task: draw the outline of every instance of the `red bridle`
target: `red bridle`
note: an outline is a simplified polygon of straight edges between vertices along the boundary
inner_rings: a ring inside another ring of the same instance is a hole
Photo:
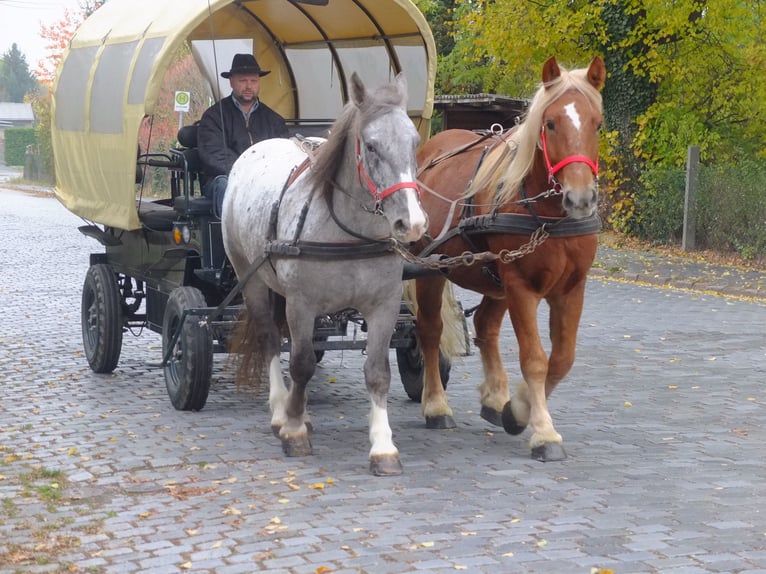
[[[545,125],[541,127],[541,136],[543,153],[548,172],[548,181],[556,191],[560,191],[561,186],[554,175],[564,167],[572,163],[584,163],[590,167],[595,177],[598,178],[598,163],[587,156],[581,155],[574,155],[566,157],[554,165],[551,165],[547,149]]]
[[[380,192],[365,170],[362,160],[361,154],[360,141],[358,137],[356,140],[356,152],[357,166],[360,184],[367,187],[373,196],[377,205],[384,199],[398,190],[408,188],[413,188],[420,196],[420,189],[416,181],[408,182],[400,182],[389,187]]]

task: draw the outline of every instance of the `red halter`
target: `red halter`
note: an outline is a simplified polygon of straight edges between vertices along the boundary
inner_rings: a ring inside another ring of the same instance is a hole
[[[419,197],[420,191],[417,182],[401,182],[393,185],[380,192],[374,183],[370,178],[367,173],[362,162],[359,137],[356,140],[356,152],[357,166],[360,184],[367,187],[373,196],[377,205],[387,197],[400,189],[411,188],[415,189]]]
[[[541,136],[543,153],[548,171],[548,177],[549,183],[553,185],[556,190],[560,190],[561,184],[555,179],[555,174],[568,164],[575,163],[584,163],[590,167],[595,177],[598,178],[598,164],[588,157],[583,155],[575,155],[569,156],[563,159],[556,164],[552,166],[548,155],[546,137],[545,126],[543,125],[541,129]]]

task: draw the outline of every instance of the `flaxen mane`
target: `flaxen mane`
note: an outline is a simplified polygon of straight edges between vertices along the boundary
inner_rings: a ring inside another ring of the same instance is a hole
[[[347,103],[331,129],[330,137],[319,149],[316,160],[311,169],[308,176],[310,185],[321,186],[322,191],[326,193],[335,180],[336,174],[343,162],[347,138],[357,136],[365,124],[386,113],[393,107],[404,105],[406,95],[399,89],[399,85],[395,82],[382,87],[374,92],[365,91],[364,99],[358,107],[352,100]]]
[[[600,112],[602,108],[602,98],[600,92],[589,83],[586,74],[588,69],[579,69],[570,71],[560,68],[561,74],[558,78],[547,84],[541,84],[531,102],[524,120],[506,140],[507,145],[496,146],[487,159],[478,171],[473,183],[466,192],[466,196],[471,196],[487,188],[499,188],[498,199],[501,203],[511,201],[517,197],[522,182],[533,166],[536,150],[541,147],[540,132],[544,113],[547,107],[569,90],[576,90],[583,94]]]

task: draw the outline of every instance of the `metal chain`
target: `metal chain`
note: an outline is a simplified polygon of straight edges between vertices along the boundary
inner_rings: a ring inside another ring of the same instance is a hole
[[[549,237],[549,233],[543,224],[530,236],[530,240],[515,250],[502,249],[498,254],[490,251],[475,253],[466,250],[458,256],[435,259],[427,259],[419,257],[410,252],[398,241],[392,240],[392,248],[405,260],[428,269],[433,269],[437,270],[461,266],[469,267],[477,263],[485,263],[499,260],[506,264],[531,253]]]

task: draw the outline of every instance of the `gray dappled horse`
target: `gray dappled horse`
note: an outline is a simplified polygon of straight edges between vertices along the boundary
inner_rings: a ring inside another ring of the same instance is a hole
[[[419,204],[415,157],[419,136],[406,111],[406,81],[401,73],[394,82],[369,92],[355,73],[350,82],[350,99],[332,129],[329,139],[319,147],[316,156],[290,139],[272,139],[253,145],[238,159],[232,170],[223,204],[222,225],[225,249],[243,286],[246,316],[238,381],[268,372],[272,430],[277,433],[288,457],[312,454],[306,408],[306,387],[316,368],[313,337],[315,317],[352,307],[362,313],[368,325],[365,379],[372,404],[370,414],[370,470],[375,475],[400,474],[401,466],[388,421],[387,398],[390,383],[389,344],[398,317],[402,293],[403,259],[391,249],[391,241],[407,243],[418,240],[426,230],[427,219]],[[280,320],[286,319],[292,343],[289,366],[292,383],[288,390],[280,368]],[[304,170],[304,160],[312,165]]]

